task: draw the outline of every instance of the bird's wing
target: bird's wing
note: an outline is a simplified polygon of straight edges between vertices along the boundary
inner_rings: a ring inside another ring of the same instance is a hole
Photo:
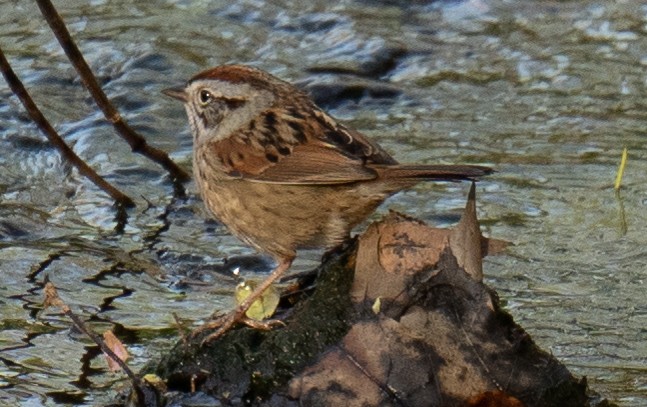
[[[230,149],[225,151],[221,142],[217,152],[221,159],[225,171],[231,178],[239,178],[251,181],[269,183],[303,185],[311,185],[341,184],[374,179],[377,175],[375,171],[365,166],[364,161],[342,154],[336,147],[320,142],[311,142],[294,146],[288,154],[282,155],[267,152],[253,148],[245,144],[234,145],[228,142]]]
[[[347,129],[319,110],[308,118],[296,118],[292,115],[279,117],[274,111],[272,121],[273,131],[262,131],[256,128],[254,132],[248,130],[240,132],[226,139],[209,142],[209,153],[218,157],[223,171],[231,177],[266,183],[314,185],[339,184],[375,179],[378,173],[366,164],[379,164],[390,165],[398,163],[377,144],[372,142],[360,133]]]

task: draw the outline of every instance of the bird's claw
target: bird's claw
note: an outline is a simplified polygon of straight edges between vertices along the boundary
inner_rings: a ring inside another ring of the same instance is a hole
[[[276,319],[272,319],[260,321],[252,318],[244,317],[244,319],[240,321],[242,323],[253,329],[268,331],[276,327],[281,326],[287,326],[283,321]]]
[[[215,340],[216,340],[232,329],[237,324],[243,324],[253,329],[268,331],[279,326],[286,326],[283,321],[275,319],[265,320],[261,321],[247,317],[244,312],[240,312],[237,310],[228,314],[220,316],[215,319],[208,321],[204,324],[191,332],[191,337],[194,338],[205,332],[215,330],[204,338],[201,343],[202,346]]]

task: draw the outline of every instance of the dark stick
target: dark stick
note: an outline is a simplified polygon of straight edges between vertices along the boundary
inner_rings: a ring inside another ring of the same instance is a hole
[[[120,207],[134,207],[135,205],[132,199],[114,187],[98,174],[81,159],[77,155],[65,142],[47,120],[38,108],[21,82],[12,69],[0,47],[0,68],[5,79],[11,89],[18,97],[31,118],[48,139],[57,149],[64,159],[71,163],[78,169],[79,173],[86,177],[112,197]]]
[[[165,152],[148,145],[145,138],[135,132],[120,115],[116,109],[111,103],[101,88],[84,58],[71,37],[63,21],[52,4],[50,0],[36,0],[41,12],[52,30],[67,56],[79,74],[83,82],[108,121],[112,123],[118,133],[130,146],[132,151],[143,155],[158,163],[170,173],[174,181],[183,182],[188,180],[190,176],[169,158]]]
[[[138,392],[139,400],[139,405],[148,406],[156,406],[161,405],[157,391],[144,380],[140,379],[130,368],[106,343],[103,338],[92,331],[79,316],[77,316],[63,300],[59,296],[56,288],[52,283],[47,281],[47,275],[44,290],[45,297],[44,304],[44,308],[51,306],[60,307],[65,315],[70,318],[76,327],[96,344],[104,354],[115,362],[130,379],[135,391]]]

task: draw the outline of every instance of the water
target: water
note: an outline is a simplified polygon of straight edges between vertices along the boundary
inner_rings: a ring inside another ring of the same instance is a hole
[[[647,303],[645,299],[647,202],[644,136],[647,51],[647,6],[637,2],[513,2],[503,1],[379,2],[346,1],[341,3],[274,1],[209,2],[183,1],[134,2],[97,0],[56,4],[105,90],[131,125],[185,168],[190,169],[191,141],[182,107],[159,93],[205,68],[228,62],[250,63],[306,87],[335,116],[379,141],[402,162],[473,162],[494,165],[499,172],[478,186],[479,217],[487,234],[515,243],[507,255],[486,259],[486,281],[497,290],[516,319],[542,347],[550,351],[577,375],[586,375],[592,388],[623,406],[647,405]],[[0,2],[0,46],[42,110],[74,150],[108,180],[137,201],[123,234],[115,234],[115,213],[108,197],[65,165],[28,118],[5,85],[0,85],[0,292],[0,405],[94,405],[109,402],[123,382],[123,376],[106,372],[104,360],[56,309],[40,311],[44,276],[56,284],[64,300],[99,332],[113,326],[127,343],[135,370],[177,340],[173,313],[191,322],[208,316],[213,309],[230,307],[234,280],[225,273],[207,273],[225,257],[252,253],[215,222],[206,220],[198,199],[177,200],[162,168],[131,152],[96,110],[33,2]],[[393,208],[442,226],[451,225],[463,206],[467,185],[425,185],[392,198],[380,211]],[[623,146],[630,153],[620,198],[615,197],[612,186]],[[307,253],[296,267],[304,270],[317,261],[317,253]]]

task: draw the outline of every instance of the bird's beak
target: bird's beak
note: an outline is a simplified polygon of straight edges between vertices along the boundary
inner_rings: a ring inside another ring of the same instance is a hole
[[[186,103],[188,100],[187,94],[184,87],[175,87],[173,88],[169,88],[162,90],[162,94],[163,93],[168,96]]]

